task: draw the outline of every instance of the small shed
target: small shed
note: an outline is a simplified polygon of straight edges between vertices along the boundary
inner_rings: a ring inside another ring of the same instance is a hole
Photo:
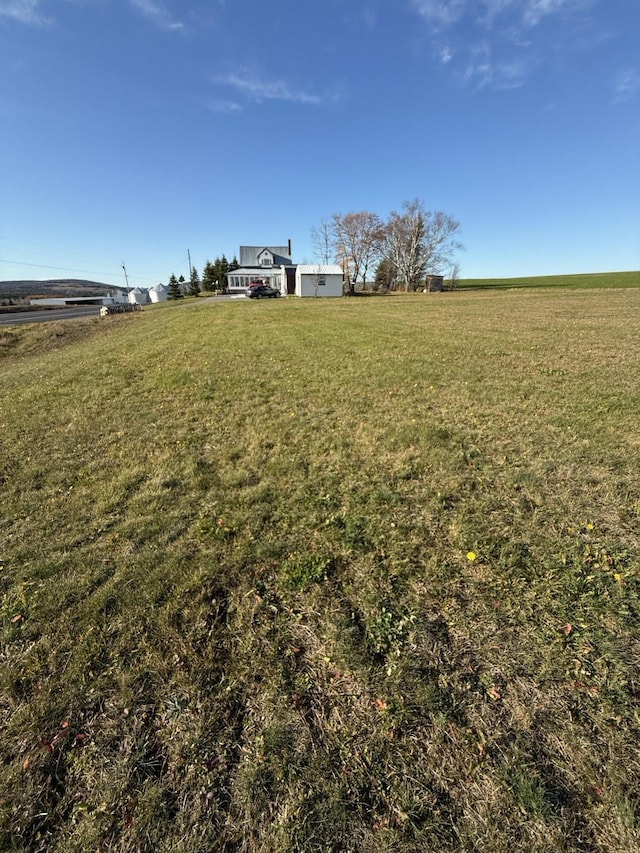
[[[431,274],[426,276],[425,281],[425,292],[442,292],[444,288],[444,279],[442,275]]]
[[[338,264],[302,264],[297,266],[295,276],[295,295],[301,297],[343,297],[343,270]]]

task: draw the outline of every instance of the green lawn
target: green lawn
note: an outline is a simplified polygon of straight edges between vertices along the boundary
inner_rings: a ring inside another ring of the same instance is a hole
[[[640,847],[640,597],[640,397],[638,390],[640,289],[477,291],[364,299],[197,302],[92,321],[13,327],[0,331],[0,655],[0,849],[22,851],[279,851],[460,851],[566,853],[635,853]]]

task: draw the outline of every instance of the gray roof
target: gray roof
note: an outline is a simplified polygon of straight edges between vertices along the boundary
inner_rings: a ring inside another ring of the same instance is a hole
[[[266,267],[262,268],[254,266],[250,267],[241,267],[231,270],[227,273],[227,277],[241,275],[250,276],[258,278],[272,276],[273,274],[280,275],[280,268]]]
[[[288,246],[263,246],[240,246],[239,261],[240,266],[259,266],[258,256],[264,249],[268,249],[274,256],[274,264],[278,265],[283,264],[287,265],[291,263],[291,259]]]

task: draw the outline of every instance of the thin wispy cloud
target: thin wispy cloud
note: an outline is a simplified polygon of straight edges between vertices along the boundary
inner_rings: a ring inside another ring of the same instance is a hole
[[[0,0],[0,18],[4,18],[13,20],[19,23],[30,25],[42,25],[50,23],[50,19],[42,13],[39,0]]]
[[[172,31],[180,30],[184,28],[183,22],[175,19],[171,13],[167,6],[157,0],[129,0],[132,6],[152,23],[162,29]]]
[[[614,89],[614,103],[623,103],[631,101],[640,95],[640,68],[630,68],[621,72],[616,79]]]
[[[234,114],[242,111],[242,106],[237,102],[229,100],[213,99],[207,105],[207,109],[211,112],[228,115]]]
[[[256,103],[273,100],[317,106],[321,104],[324,100],[321,96],[309,93],[291,86],[288,82],[281,80],[271,80],[263,79],[245,72],[231,72],[224,75],[220,75],[215,78],[215,82],[232,89],[241,94],[249,101]]]
[[[463,80],[478,89],[491,88],[506,91],[520,88],[525,84],[528,73],[527,64],[514,62],[496,62],[487,61],[474,64],[470,63],[465,69],[462,75]]]
[[[594,5],[595,0],[524,0],[522,7],[523,24],[530,26],[537,26],[544,18],[556,15],[571,15],[583,12]]]
[[[557,24],[576,16],[584,16],[600,0],[410,0],[411,7],[423,20],[434,41],[435,53],[441,63],[448,66],[463,85],[478,88],[514,89],[523,86],[530,74],[540,67],[551,52],[549,34]],[[444,48],[441,43],[445,37],[447,41]]]
[[[412,5],[416,12],[434,27],[439,30],[447,28],[458,22],[462,18],[466,11],[466,0],[412,0]]]
[[[477,89],[492,88],[502,90],[510,90],[519,88],[523,86],[530,71],[529,59],[525,58],[508,61],[494,58],[491,42],[485,40],[469,50],[466,64],[459,73],[462,82]]]
[[[31,25],[43,25],[52,23],[53,19],[42,11],[42,0],[0,0],[0,18],[11,19],[22,24]],[[169,8],[160,0],[129,0],[130,6],[158,27],[167,30],[178,30],[183,29],[184,23],[173,16]]]
[[[465,19],[471,19],[488,26],[493,25],[500,17],[509,16],[525,26],[537,26],[545,17],[563,14],[571,14],[584,11],[593,6],[599,0],[410,0],[414,10],[436,29],[446,29]]]

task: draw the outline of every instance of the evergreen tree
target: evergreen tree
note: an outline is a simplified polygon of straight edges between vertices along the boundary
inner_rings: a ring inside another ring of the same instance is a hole
[[[175,274],[172,273],[169,279],[169,288],[168,299],[170,300],[183,299],[183,294],[182,289],[179,282],[176,278]]]
[[[219,256],[216,256],[212,269],[213,279],[213,290],[218,291],[221,274],[221,260]]]
[[[221,258],[216,260],[215,270],[216,278],[216,289],[222,293],[226,292],[228,284],[227,278],[227,274],[230,270],[230,265],[224,253]]]
[[[384,258],[379,264],[376,270],[374,284],[374,289],[379,290],[391,290],[395,289],[396,275],[396,271],[393,262],[388,258]]]
[[[212,291],[216,289],[216,277],[214,264],[212,264],[210,260],[207,260],[203,269],[202,282],[202,289],[208,291]]]
[[[196,297],[200,294],[201,290],[200,278],[197,269],[194,267],[192,267],[190,279],[189,294]]]

